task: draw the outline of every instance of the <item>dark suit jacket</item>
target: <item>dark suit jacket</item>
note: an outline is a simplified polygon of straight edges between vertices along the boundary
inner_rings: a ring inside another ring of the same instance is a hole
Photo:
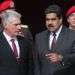
[[[32,48],[29,42],[24,38],[19,36],[17,37],[18,39],[19,44],[20,48],[20,59],[16,60],[17,59],[13,56],[12,51],[9,45],[4,36],[2,32],[0,32],[0,75],[26,75],[31,74],[32,75],[31,71],[32,73],[32,56],[31,52]]]
[[[61,62],[58,64],[54,64],[47,60],[45,56],[45,54],[47,51],[48,49],[49,51],[49,40],[50,32],[47,30],[40,33],[36,35],[36,40],[35,38],[36,44],[36,49],[35,47],[36,53],[35,68],[35,75],[64,75],[68,74],[69,69],[68,69],[73,62],[75,62],[75,32],[71,30],[70,30],[64,26],[63,27],[61,31],[57,40],[55,51],[56,49],[56,52],[61,53],[59,54],[63,55],[63,59],[62,62]]]

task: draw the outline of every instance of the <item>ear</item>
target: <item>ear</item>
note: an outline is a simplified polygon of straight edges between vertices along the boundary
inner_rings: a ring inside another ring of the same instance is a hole
[[[61,17],[60,19],[60,23],[62,23],[63,19]]]
[[[69,16],[67,19],[67,22],[69,22]]]

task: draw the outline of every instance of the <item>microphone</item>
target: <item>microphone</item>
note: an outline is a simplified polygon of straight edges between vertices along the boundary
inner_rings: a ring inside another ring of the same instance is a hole
[[[22,25],[24,24],[20,25],[21,26],[21,30],[20,30],[18,35],[24,37],[25,32],[27,31],[29,27],[27,26],[29,25]]]
[[[21,27],[26,29],[27,27],[28,29],[28,25],[21,25]]]

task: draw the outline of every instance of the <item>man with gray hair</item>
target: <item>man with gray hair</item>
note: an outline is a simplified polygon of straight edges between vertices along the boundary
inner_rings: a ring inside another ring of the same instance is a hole
[[[21,19],[20,21],[21,16],[18,12],[11,10],[7,10],[1,14],[1,20],[3,29],[0,33],[0,75],[32,75],[32,63],[33,65],[32,60],[32,47],[29,41],[23,37],[18,35],[20,33],[21,29]]]
[[[16,10],[15,7],[15,2],[12,0],[4,0],[6,1],[2,1],[0,5],[0,14],[1,14],[6,11],[11,10]],[[33,38],[31,33],[29,29],[28,27],[27,29],[27,25],[23,25],[22,28],[21,33],[20,31],[20,35],[28,39],[31,43],[32,45],[33,41]],[[2,31],[2,29],[3,29],[1,25],[0,26],[0,31]]]

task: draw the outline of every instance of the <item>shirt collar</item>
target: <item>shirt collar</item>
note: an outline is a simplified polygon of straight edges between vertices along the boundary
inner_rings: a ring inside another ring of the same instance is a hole
[[[58,37],[62,29],[62,24],[56,33],[55,31],[56,37]],[[51,32],[51,35],[53,35],[53,32]]]
[[[62,24],[56,33],[56,35],[59,35],[60,31],[61,33],[62,26]]]
[[[18,39],[16,37],[14,38],[10,37],[6,32],[3,32],[3,34],[7,40],[8,41],[10,41],[12,39]]]

